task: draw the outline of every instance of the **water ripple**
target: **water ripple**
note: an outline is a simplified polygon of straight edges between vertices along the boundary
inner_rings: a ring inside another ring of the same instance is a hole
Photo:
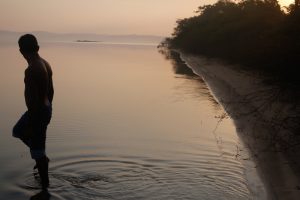
[[[91,157],[90,159],[77,157],[75,158],[57,161],[50,169],[49,176],[51,181],[51,185],[49,190],[54,199],[138,199],[206,199],[208,200],[223,197],[220,199],[245,199],[249,196],[246,182],[239,173],[240,170],[235,170],[233,164],[223,163],[224,167],[220,166],[212,168],[211,165],[203,161],[204,168],[193,164],[179,161],[175,162],[151,158],[138,159],[118,158],[112,159]],[[25,175],[23,184],[18,186],[26,190],[36,190],[40,188],[37,178],[30,173]],[[230,168],[224,168],[225,165]],[[210,191],[208,195],[207,191]]]

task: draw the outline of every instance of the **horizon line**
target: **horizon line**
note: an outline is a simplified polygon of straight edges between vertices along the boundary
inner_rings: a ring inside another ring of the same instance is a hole
[[[90,32],[86,33],[78,32],[58,32],[44,31],[40,30],[30,31],[20,31],[6,30],[0,29],[0,32],[21,33],[19,34],[26,33],[44,33],[60,35],[72,35],[70,34],[77,35],[87,35],[110,36],[144,36],[157,37],[164,38],[169,36],[158,35],[144,34],[133,34],[135,33],[129,34],[118,34],[100,33],[94,33]]]

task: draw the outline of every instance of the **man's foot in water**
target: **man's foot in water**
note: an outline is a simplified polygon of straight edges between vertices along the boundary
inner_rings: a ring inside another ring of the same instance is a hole
[[[49,158],[46,156],[43,157],[38,159],[36,159],[37,168],[40,179],[40,180],[42,187],[43,190],[47,190],[48,186],[49,188],[49,183],[48,168]]]

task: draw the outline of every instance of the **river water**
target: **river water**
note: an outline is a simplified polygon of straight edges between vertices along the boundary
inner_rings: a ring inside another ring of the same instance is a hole
[[[115,199],[166,199],[239,200],[254,199],[253,187],[249,184],[248,167],[240,156],[241,144],[232,121],[211,94],[202,78],[193,74],[186,66],[164,58],[157,50],[156,45],[93,43],[52,42],[54,43],[42,43],[40,54],[51,63],[54,74],[55,95],[53,105],[53,117],[48,129],[47,150],[50,161],[49,175],[51,184],[49,191],[52,200]],[[30,157],[28,149],[18,140],[11,137],[11,129],[22,113],[26,110],[23,94],[24,86],[23,79],[26,62],[19,53],[16,44],[2,44],[0,48],[0,82],[1,99],[0,110],[1,115],[0,124],[1,137],[0,144],[0,189],[1,199],[29,199],[40,192],[40,185],[33,175],[32,169],[34,162]]]

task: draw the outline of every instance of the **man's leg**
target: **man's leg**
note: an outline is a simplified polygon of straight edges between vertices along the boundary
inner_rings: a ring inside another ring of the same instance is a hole
[[[40,176],[42,187],[44,190],[48,188],[49,184],[48,170],[49,164],[49,160],[47,156],[45,151],[46,147],[46,135],[47,127],[51,119],[51,109],[44,109],[46,110],[42,110],[40,114],[36,119],[33,126],[34,134],[32,138],[32,144],[30,150],[32,158],[36,161],[36,166],[38,170],[38,172]]]
[[[39,124],[38,125],[37,127],[32,127],[29,124],[29,119],[28,112],[25,112],[16,124],[13,129],[13,136],[20,139],[26,145],[30,148],[31,157],[36,161],[36,166],[35,164],[34,169],[37,168],[40,176],[42,187],[43,189],[47,189],[49,185],[48,170],[48,164],[49,160],[45,153],[45,141],[46,127]],[[38,135],[38,137],[37,137],[33,135]]]
[[[49,186],[49,178],[48,174],[49,160],[47,157],[48,156],[43,156],[43,157],[36,159],[35,158],[36,164],[41,181],[43,191],[44,190],[46,190]]]
[[[41,184],[43,189],[47,189],[49,185],[48,168],[48,164],[49,160],[47,156],[46,157],[45,146],[45,139],[46,141],[45,132],[46,131],[44,128],[44,131],[40,129],[38,131],[35,127],[35,133],[39,133],[39,135],[35,135],[32,140],[32,145],[30,149],[30,151],[32,159],[34,159],[36,163],[36,166],[34,166],[38,169],[39,177],[40,175]]]

